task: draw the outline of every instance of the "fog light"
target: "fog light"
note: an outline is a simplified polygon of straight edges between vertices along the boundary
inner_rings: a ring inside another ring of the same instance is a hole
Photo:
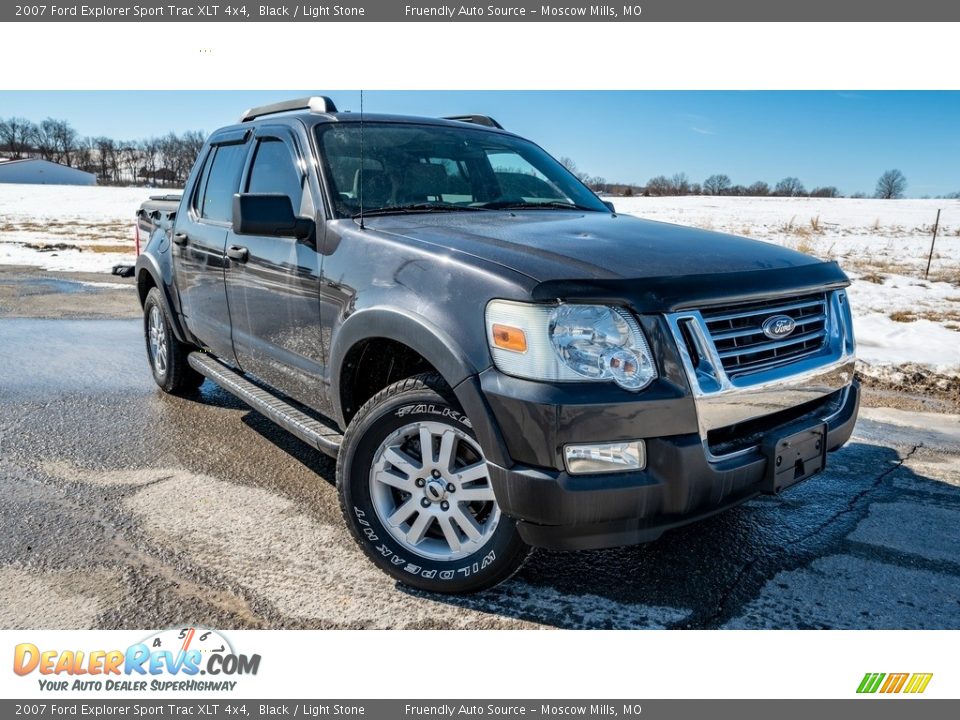
[[[578,445],[568,445],[564,447],[566,468],[572,474],[583,474],[636,471],[643,470],[645,466],[645,444],[643,440],[634,441]]]

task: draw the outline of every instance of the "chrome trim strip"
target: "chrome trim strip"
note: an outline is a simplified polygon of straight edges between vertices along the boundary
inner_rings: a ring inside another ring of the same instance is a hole
[[[706,314],[705,319],[707,323],[718,322],[749,317],[762,314],[782,312],[817,305],[824,306],[824,301],[819,299],[793,303],[782,305],[773,305],[763,308],[754,308],[740,312],[728,313],[720,315],[711,315],[709,309],[705,310]]]
[[[719,454],[712,453],[708,443],[704,440],[704,448],[707,459],[711,462],[720,462],[729,460],[753,453],[759,450],[760,446],[755,444],[729,453]],[[842,391],[835,409],[829,414],[823,417],[822,421],[829,424],[843,411],[849,397],[850,387],[846,386]]]

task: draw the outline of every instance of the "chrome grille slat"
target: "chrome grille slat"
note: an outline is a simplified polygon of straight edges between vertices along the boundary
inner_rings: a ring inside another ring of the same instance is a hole
[[[725,332],[713,333],[712,336],[715,341],[763,334],[759,328],[748,328],[750,329]],[[822,313],[815,315],[802,317],[795,320],[797,326],[800,327],[816,322],[822,322],[826,320],[826,315]]]
[[[769,310],[771,314],[783,313],[787,311],[799,309],[816,305],[825,306],[825,298],[820,299],[781,305],[766,305],[763,307],[745,311],[728,313],[717,315],[712,315],[710,310],[700,310],[706,321],[710,323],[717,321],[724,321],[753,316]]]
[[[719,356],[723,359],[767,351],[791,346],[798,343],[802,343],[825,336],[825,330],[821,329],[814,332],[791,336],[782,340],[772,341],[760,344],[747,345],[730,350],[718,352]]]
[[[827,296],[825,292],[802,296],[740,303],[726,306],[700,309],[700,313],[723,368],[729,377],[756,372],[788,364],[815,353],[823,347],[828,338]],[[796,326],[793,333],[783,338],[772,339],[763,334],[762,323],[776,315],[786,315],[793,319]]]

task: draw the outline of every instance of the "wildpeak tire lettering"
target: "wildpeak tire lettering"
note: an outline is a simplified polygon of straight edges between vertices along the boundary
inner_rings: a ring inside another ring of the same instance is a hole
[[[354,512],[366,538],[372,544],[377,543],[372,549],[387,559],[394,565],[403,569],[407,573],[427,579],[438,579],[444,581],[452,580],[459,576],[465,578],[477,573],[486,568],[497,559],[496,552],[492,550],[486,554],[482,560],[473,562],[459,568],[440,571],[436,569],[427,569],[416,563],[409,561],[395,552],[383,542],[370,525],[363,510],[354,506]]]

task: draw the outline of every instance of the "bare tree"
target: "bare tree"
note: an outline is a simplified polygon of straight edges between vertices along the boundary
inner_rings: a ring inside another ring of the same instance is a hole
[[[682,172],[673,175],[670,181],[671,185],[672,194],[677,195],[688,195],[690,192],[690,183],[686,174]]]
[[[766,182],[758,181],[749,186],[746,190],[746,194],[750,196],[759,197],[768,196],[770,193],[770,187]]]
[[[53,126],[54,121],[49,117],[38,125],[34,125],[32,143],[36,151],[42,159],[50,161],[56,161],[56,139]]]
[[[69,166],[73,165],[74,157],[78,144],[78,137],[76,132],[67,121],[48,118],[41,123],[41,130],[48,143],[52,147],[53,157],[55,161]]]
[[[712,195],[722,195],[727,193],[732,184],[729,176],[722,174],[716,174],[708,177],[703,183],[703,190],[705,194]]]
[[[571,158],[566,156],[559,157],[559,162],[569,171],[573,174],[578,176],[580,171],[575,161]]]
[[[797,177],[786,177],[776,184],[773,194],[777,196],[790,197],[806,196],[806,191],[802,182]]]
[[[886,199],[893,199],[902,198],[907,186],[907,179],[899,169],[893,169],[885,172],[881,175],[877,182],[875,193],[877,198]]]
[[[646,194],[656,196],[666,196],[672,194],[672,184],[670,179],[663,175],[659,175],[649,180],[646,186]]]
[[[0,119],[0,148],[12,159],[21,159],[31,148],[36,126],[25,118],[13,117],[8,119]]]
[[[810,193],[810,197],[821,198],[836,198],[840,197],[839,190],[833,186],[815,187]]]

